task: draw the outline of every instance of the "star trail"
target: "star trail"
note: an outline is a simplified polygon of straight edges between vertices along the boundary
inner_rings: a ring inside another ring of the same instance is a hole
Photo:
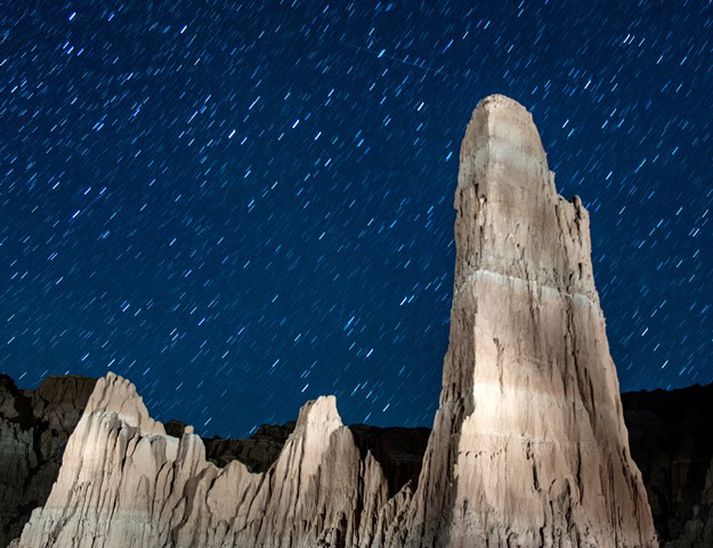
[[[454,257],[452,208],[460,140],[473,108],[482,97],[497,92],[516,98],[534,114],[561,195],[579,194],[591,213],[594,269],[622,390],[676,387],[713,381],[711,219],[713,3],[700,1],[658,4],[651,2],[485,2],[481,3],[359,2],[14,2],[0,13],[0,368],[27,388],[54,374],[104,375],[109,369],[133,381],[158,419],[181,418],[205,434],[244,435],[260,423],[292,420],[305,399],[335,393],[345,422],[430,426],[437,403],[447,339]]]

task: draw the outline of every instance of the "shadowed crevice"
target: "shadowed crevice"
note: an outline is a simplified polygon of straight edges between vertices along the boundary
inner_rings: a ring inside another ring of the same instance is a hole
[[[364,459],[369,451],[381,467],[387,480],[389,497],[393,496],[406,484],[410,481],[414,491],[417,485],[430,432],[430,428],[422,427],[413,428],[395,427],[382,428],[363,424],[356,424],[349,427],[362,458]]]

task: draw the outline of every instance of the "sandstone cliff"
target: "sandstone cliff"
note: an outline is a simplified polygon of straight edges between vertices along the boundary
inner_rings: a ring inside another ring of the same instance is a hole
[[[261,546],[266,547],[361,546],[650,546],[656,543],[651,514],[639,472],[630,455],[614,366],[609,355],[604,322],[592,276],[588,216],[577,197],[571,204],[557,195],[536,128],[524,107],[502,96],[491,96],[478,104],[462,144],[456,203],[456,266],[449,349],[445,361],[440,403],[418,480],[390,485],[373,444],[343,426],[333,396],[307,403],[275,462],[263,472],[253,471],[237,460],[220,469],[206,459],[204,443],[187,427],[180,439],[168,435],[162,424],[152,420],[132,384],[110,373],[98,382],[65,451],[59,475],[44,506],[34,512],[15,545],[25,547],[70,546]]]

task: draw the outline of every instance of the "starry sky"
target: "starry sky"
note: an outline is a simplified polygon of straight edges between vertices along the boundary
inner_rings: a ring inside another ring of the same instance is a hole
[[[460,139],[475,104],[494,91],[515,97],[533,113],[563,196],[580,195],[591,214],[595,274],[622,389],[673,387],[713,381],[712,179],[713,2],[669,2],[477,2],[334,2],[282,2],[11,2],[0,13],[0,367],[28,388],[50,374],[102,375],[110,369],[133,380],[155,417],[188,420],[203,434],[245,435],[259,423],[291,420],[304,400],[333,392],[346,423],[431,425],[437,402],[447,338],[454,256],[452,207]]]

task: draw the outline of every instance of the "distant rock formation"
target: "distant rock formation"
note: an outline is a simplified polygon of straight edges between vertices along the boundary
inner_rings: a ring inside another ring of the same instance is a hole
[[[652,517],[639,471],[630,456],[615,370],[608,349],[604,322],[592,276],[588,216],[577,197],[570,203],[557,195],[536,128],[527,110],[509,98],[491,95],[477,106],[462,145],[456,203],[456,266],[449,349],[445,361],[440,404],[418,479],[388,480],[389,468],[407,463],[412,457],[379,450],[386,437],[343,426],[333,396],[307,402],[275,461],[263,473],[234,459],[221,469],[207,460],[205,443],[186,426],[179,440],[151,417],[132,384],[112,373],[99,380],[65,449],[60,473],[43,507],[35,510],[14,547],[202,546],[286,547],[656,546]]]
[[[694,386],[680,390],[626,393],[622,397],[632,453],[643,475],[654,520],[662,546],[666,548],[702,548],[713,547],[713,383],[704,387]]]
[[[277,459],[290,434],[294,431],[296,424],[293,420],[283,425],[261,425],[252,436],[246,439],[229,439],[218,437],[204,438],[203,442],[205,446],[207,460],[220,467],[224,467],[232,461],[237,460],[245,464],[249,471],[261,473],[266,471]],[[165,424],[167,434],[180,438],[185,430],[186,424],[176,420],[172,420]]]
[[[401,428],[397,427],[381,428],[360,424],[349,426],[363,459],[369,453],[376,459],[385,475],[390,496],[396,495],[407,484],[411,490],[416,488],[430,432],[429,428]]]
[[[78,422],[96,380],[71,376],[47,378],[36,390],[28,391],[18,390],[11,378],[0,374],[0,547],[6,546],[11,540],[19,535],[32,510],[46,501],[59,470],[61,459],[67,440]]]

